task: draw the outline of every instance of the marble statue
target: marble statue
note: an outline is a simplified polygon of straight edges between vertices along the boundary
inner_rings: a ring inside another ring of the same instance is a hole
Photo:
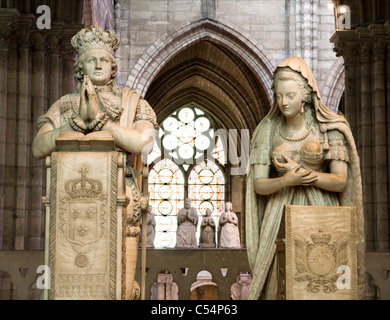
[[[140,177],[136,172],[142,170],[141,154],[147,145],[154,141],[154,133],[157,126],[155,113],[149,104],[136,92],[127,88],[120,89],[115,81],[118,69],[114,55],[119,46],[119,39],[113,30],[104,30],[96,23],[90,29],[82,29],[72,38],[71,42],[78,56],[74,66],[75,76],[78,82],[76,93],[67,94],[55,102],[46,113],[37,119],[38,131],[33,141],[32,149],[34,157],[41,158],[51,156],[51,167],[53,178],[57,178],[56,197],[51,197],[51,218],[60,220],[60,224],[50,226],[50,261],[55,264],[56,276],[55,287],[49,292],[53,298],[74,299],[133,299],[138,289],[133,286],[138,248],[140,209],[143,205],[140,192]],[[60,280],[71,274],[85,280],[78,288],[67,288],[67,283],[61,284]],[[122,281],[126,282],[126,293],[121,294],[121,260],[123,251],[126,258],[126,271],[123,276]],[[75,262],[61,260],[65,251],[68,256],[78,253]],[[123,233],[125,247],[122,251],[122,219],[126,221]],[[96,278],[91,279],[90,274],[95,274]],[[104,238],[105,244],[99,244]]]
[[[149,139],[143,139],[142,135],[147,130],[154,130],[157,126],[155,113],[146,100],[141,99],[139,94],[127,88],[120,89],[114,80],[117,74],[117,65],[114,55],[119,46],[119,39],[112,30],[104,31],[96,23],[91,30],[83,29],[72,38],[72,44],[78,54],[78,58],[74,65],[75,76],[78,81],[77,93],[65,95],[52,105],[45,115],[38,118],[38,132],[33,141],[32,151],[35,158],[42,158],[49,155],[56,150],[55,140],[62,131],[77,131],[85,134],[98,131],[110,131],[114,137],[116,146],[122,149],[129,154],[140,154],[150,141]]]
[[[216,235],[216,225],[214,220],[211,216],[211,211],[210,209],[206,209],[206,214],[202,219],[200,232],[199,247],[202,248],[215,248],[216,246],[216,239],[215,241]]]
[[[147,245],[145,245],[149,248],[154,248],[155,230],[156,223],[154,214],[152,211],[153,207],[152,206],[148,206],[147,221]]]
[[[225,202],[225,212],[220,216],[219,223],[219,248],[240,248],[240,239],[238,225],[238,219],[236,215],[232,210],[232,202]]]
[[[313,74],[304,60],[298,57],[290,57],[280,63],[274,70],[272,82],[274,97],[272,108],[253,133],[247,177],[246,204],[246,241],[249,262],[253,277],[247,299],[274,299],[274,289],[278,271],[275,267],[277,260],[275,241],[284,237],[283,214],[286,205],[321,206],[356,206],[358,234],[358,267],[364,266],[363,216],[362,193],[359,159],[351,130],[345,118],[332,112],[323,104]],[[359,291],[364,281],[363,268],[359,268]]]
[[[198,222],[198,216],[196,208],[191,207],[191,199],[185,198],[184,208],[180,209],[178,215],[178,223],[176,243],[176,248],[197,248],[196,230]]]

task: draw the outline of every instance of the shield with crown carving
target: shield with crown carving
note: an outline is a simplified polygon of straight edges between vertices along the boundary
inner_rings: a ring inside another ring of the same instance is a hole
[[[286,205],[286,227],[285,231],[286,237],[286,298],[304,300],[308,299],[323,300],[334,300],[355,299],[357,292],[356,240],[355,207],[307,206]]]
[[[62,208],[60,219],[62,223],[61,228],[66,238],[72,245],[77,252],[84,252],[89,251],[87,247],[97,242],[104,231],[105,215],[105,198],[102,192],[102,185],[100,181],[96,179],[92,179],[87,176],[88,170],[88,166],[83,166],[79,169],[80,177],[75,179],[70,179],[65,182],[64,187],[67,194],[64,204],[67,204]]]

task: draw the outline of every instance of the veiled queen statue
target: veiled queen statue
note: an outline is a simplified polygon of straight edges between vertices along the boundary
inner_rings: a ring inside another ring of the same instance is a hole
[[[248,256],[253,278],[247,299],[276,299],[278,263],[278,257],[276,253],[276,241],[285,238],[283,221],[285,205],[316,206],[356,206],[357,213],[358,255],[358,266],[363,260],[364,251],[363,244],[363,220],[362,193],[359,160],[354,140],[347,122],[343,116],[335,114],[323,104],[313,74],[304,60],[298,57],[290,57],[280,63],[274,70],[272,81],[272,90],[274,94],[274,101],[270,111],[253,133],[248,170],[246,202],[246,223]],[[359,269],[359,290],[362,291],[362,271]]]
[[[82,29],[72,38],[71,42],[78,56],[77,60],[74,65],[75,76],[78,81],[77,92],[65,95],[55,102],[45,114],[38,118],[38,132],[33,142],[32,150],[35,157],[42,158],[49,156],[57,150],[56,139],[64,132],[77,132],[85,135],[97,133],[97,139],[107,137],[106,132],[113,137],[115,144],[115,150],[124,156],[125,170],[126,174],[125,181],[126,196],[131,200],[124,210],[124,219],[126,223],[126,239],[131,245],[132,259],[136,261],[138,249],[137,239],[139,234],[140,202],[139,176],[134,169],[142,169],[141,154],[147,146],[153,143],[155,129],[158,127],[155,114],[150,105],[136,92],[128,88],[119,88],[115,81],[118,69],[114,55],[119,46],[119,39],[113,30],[104,30],[96,23],[90,29]],[[137,293],[130,283],[130,292],[126,292],[126,299],[134,299]],[[78,265],[80,273],[94,263],[89,260],[90,264]],[[89,253],[84,247],[79,250],[85,261]],[[134,279],[135,265],[132,272],[128,279]],[[103,251],[101,260],[110,253]],[[100,172],[96,175],[107,176],[107,172]],[[93,166],[94,159],[87,159]],[[113,192],[107,191],[108,197]],[[75,173],[80,168],[74,168]],[[84,233],[88,232],[86,227]],[[91,284],[87,283],[86,287]]]

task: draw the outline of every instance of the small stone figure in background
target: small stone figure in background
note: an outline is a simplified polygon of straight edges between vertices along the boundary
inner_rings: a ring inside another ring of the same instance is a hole
[[[196,232],[196,228],[198,223],[198,216],[196,208],[191,207],[191,199],[186,198],[184,208],[180,209],[178,216],[178,224],[176,244],[176,248],[197,248]]]
[[[152,206],[148,206],[147,221],[147,247],[150,248],[154,248],[155,230],[156,223],[154,214],[152,211],[153,207]]]
[[[211,216],[211,211],[210,209],[206,209],[206,216],[202,218],[201,226],[199,243],[199,247],[202,248],[215,248],[216,246],[215,233],[216,225],[214,220]]]
[[[240,248],[240,239],[238,225],[238,219],[236,215],[232,210],[232,202],[225,202],[225,212],[221,216],[219,220],[219,248]]]
[[[155,230],[156,223],[154,213],[152,212],[153,208],[153,207],[149,205],[148,207],[147,220],[147,240],[146,247],[149,248],[154,248]],[[140,237],[140,248],[142,245],[142,232],[141,230]],[[140,226],[142,226],[142,221],[141,219]]]

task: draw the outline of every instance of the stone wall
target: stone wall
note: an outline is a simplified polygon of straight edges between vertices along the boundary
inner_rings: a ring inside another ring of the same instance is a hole
[[[61,21],[53,18],[58,16],[58,11],[62,12],[65,8],[59,4],[51,7],[52,20],[50,29],[39,30],[36,23],[38,0],[36,6],[23,6],[23,1],[12,1],[5,7],[0,7],[0,137],[0,250],[44,250],[44,208],[41,198],[44,193],[45,179],[44,160],[34,159],[31,149],[32,140],[37,131],[37,118],[46,112],[52,103],[62,96],[75,90],[73,66],[74,62],[74,52],[70,42],[71,37],[81,28],[81,11],[77,12],[78,1],[69,1],[68,5],[74,9],[73,15],[68,13]]]
[[[88,28],[96,22],[106,30],[112,30],[115,28],[115,24],[114,13],[115,15],[114,6],[114,0],[84,0],[83,15],[83,22],[86,28]]]
[[[116,30],[120,37],[122,45],[117,54],[119,65],[118,83],[121,86],[134,84],[134,79],[128,77],[143,66],[155,60],[156,56],[148,55],[166,39],[173,35],[177,35],[177,43],[180,43],[180,30],[201,19],[210,19],[241,35],[245,40],[262,52],[266,61],[270,63],[271,68],[275,67],[278,62],[291,55],[297,55],[305,58],[312,67],[325,102],[330,103],[329,107],[335,111],[342,94],[343,81],[337,81],[342,75],[340,68],[342,64],[342,59],[336,57],[332,49],[332,45],[329,40],[334,31],[334,21],[333,12],[327,7],[328,1],[322,0],[317,0],[310,2],[300,0],[288,1],[281,0],[265,1],[226,0],[212,1],[199,0],[151,1],[134,0],[132,1],[116,1]],[[158,63],[165,65],[168,61],[162,60]],[[142,88],[143,92],[147,92],[147,88]],[[161,64],[155,66],[161,68]],[[144,86],[150,85],[144,82]]]
[[[203,270],[209,271],[213,277],[213,282],[217,284],[219,299],[230,300],[231,285],[236,281],[236,276],[241,272],[248,271],[249,267],[245,249],[203,250],[198,249],[189,251],[183,250],[166,250],[148,249],[146,263],[147,269],[145,291],[145,300],[151,299],[152,291],[152,286],[158,279],[158,274],[167,272],[173,275],[173,280],[177,285],[179,299],[190,299],[191,291],[191,285],[197,281],[197,274]],[[44,264],[44,251],[0,251],[0,299],[4,298],[17,300],[40,299],[41,292],[36,285],[38,278],[42,273],[38,272],[38,267]],[[389,253],[366,252],[367,271],[366,284],[367,299],[373,299],[390,300],[390,279],[388,267]],[[141,287],[141,252],[139,252],[136,277],[137,282]],[[227,268],[225,276],[222,272],[223,268]],[[190,266],[187,261],[194,261]],[[179,266],[177,260],[182,262]],[[10,293],[7,288],[12,288]],[[155,261],[161,261],[156,265]]]

